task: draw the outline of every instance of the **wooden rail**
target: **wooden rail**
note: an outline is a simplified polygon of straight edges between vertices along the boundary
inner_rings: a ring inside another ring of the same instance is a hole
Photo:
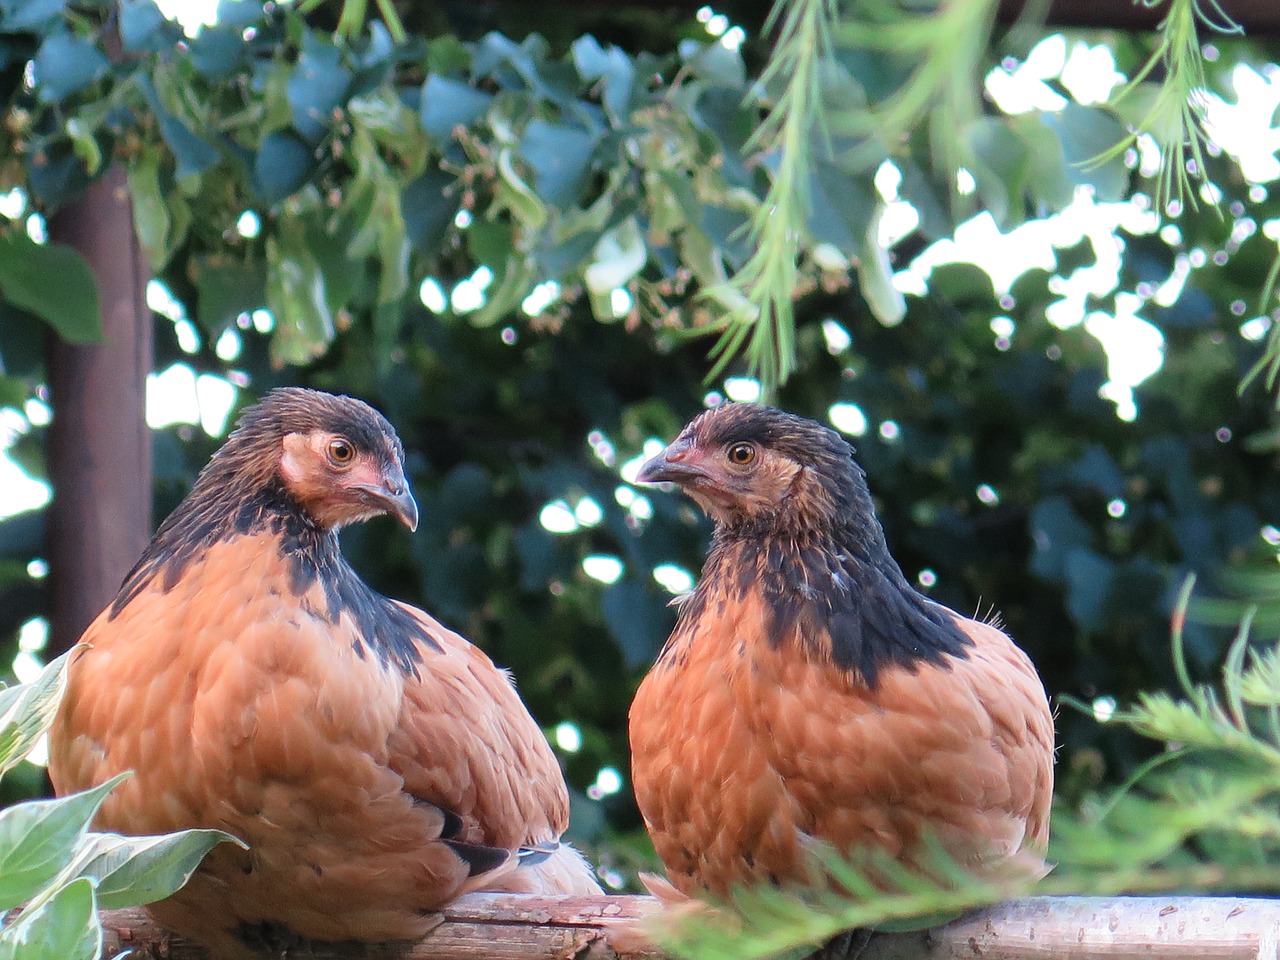
[[[1280,900],[1194,897],[1139,898],[1041,897],[1007,902],[927,932],[874,935],[856,960],[1123,960],[1127,958],[1182,960],[1276,960],[1280,955]],[[586,960],[645,960],[659,955],[636,944],[636,937],[619,935],[660,909],[652,898],[633,896],[581,898],[475,894],[462,898],[447,909],[445,922],[419,945],[373,946],[348,945],[321,947],[306,955],[315,960]],[[143,910],[104,911],[107,959],[131,950],[134,959],[208,960],[207,952],[160,929]]]

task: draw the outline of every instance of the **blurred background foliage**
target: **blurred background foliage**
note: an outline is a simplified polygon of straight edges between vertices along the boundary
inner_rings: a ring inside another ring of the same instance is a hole
[[[170,21],[152,1],[0,0],[0,429],[7,443],[0,490],[0,661],[27,675],[41,658],[48,567],[43,561],[43,437],[50,416],[42,347],[50,325],[69,340],[93,337],[96,305],[82,260],[46,241],[45,219],[113,161],[126,167],[140,240],[152,267],[156,354],[147,415],[155,429],[157,519],[176,505],[242,405],[275,384],[298,383],[359,395],[385,410],[404,438],[424,523],[412,538],[383,520],[343,533],[346,556],[376,588],[427,608],[510,668],[560,754],[577,795],[574,826],[618,884],[652,859],[627,782],[626,704],[675,620],[668,602],[697,576],[709,528],[686,501],[630,484],[639,463],[709,402],[768,394],[785,408],[835,424],[857,445],[896,558],[920,589],[965,613],[996,608],[1053,693],[1088,705],[1060,713],[1059,795],[1068,806],[1130,775],[1154,749],[1135,735],[1096,723],[1141,691],[1172,685],[1168,622],[1178,584],[1192,571],[1210,585],[1184,632],[1191,674],[1215,674],[1244,601],[1271,598],[1254,622],[1259,640],[1280,633],[1280,498],[1276,404],[1261,380],[1237,395],[1279,315],[1268,281],[1280,234],[1274,114],[1280,95],[1274,46],[1201,27],[1202,83],[1183,89],[1177,115],[1208,135],[1197,157],[1172,149],[1196,133],[1154,109],[1187,75],[1159,57],[1161,35],[994,25],[995,4],[797,3],[783,6],[827,32],[791,69],[768,71],[767,4],[745,0],[695,10],[459,3],[377,5],[221,3],[204,27]],[[709,382],[711,333],[760,316],[773,320],[775,368],[737,356]],[[817,125],[764,121],[797,77],[812,85],[802,105]],[[792,224],[757,273],[771,214]],[[1160,191],[1163,161],[1189,177],[1181,198]],[[39,788],[38,766],[6,777],[8,795]],[[780,184],[801,183],[803,196],[779,207]],[[1157,68],[1126,89],[1155,52]]]

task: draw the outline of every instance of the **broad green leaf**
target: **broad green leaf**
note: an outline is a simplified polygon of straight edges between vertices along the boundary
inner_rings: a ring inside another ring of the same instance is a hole
[[[1115,201],[1123,199],[1131,174],[1120,156],[1100,163],[1096,159],[1126,137],[1127,131],[1114,115],[1101,108],[1070,103],[1061,112],[1042,115],[1042,122],[1054,132],[1060,142],[1067,165],[1067,174],[1076,184],[1092,184],[1100,200]]]
[[[51,724],[66,687],[66,672],[71,657],[77,653],[74,648],[45,666],[37,677],[30,682],[0,690],[0,775],[9,770],[23,759]]]
[[[153,104],[163,138],[172,151],[176,161],[175,177],[180,180],[201,174],[217,163],[220,155],[216,149],[191,130],[186,124],[159,105],[156,99]]]
[[[259,0],[219,0],[216,12],[216,23],[240,30],[258,23],[264,16],[263,3]]]
[[[566,208],[575,203],[590,169],[590,163],[596,142],[595,138],[583,130],[561,124],[554,124],[534,119],[526,128],[519,148],[520,154],[534,170],[538,192],[550,205]]]
[[[168,835],[135,837],[90,832],[80,845],[73,868],[75,874],[94,880],[101,909],[111,909],[144,905],[171,895],[184,885],[209,851],[219,843],[228,842],[247,848],[238,838],[219,830],[197,829]]]
[[[287,83],[287,96],[291,109],[294,129],[309,143],[316,143],[329,131],[334,110],[345,104],[352,74],[343,64],[341,50],[318,39],[318,35],[308,31],[304,36],[303,50]]]
[[[634,82],[635,67],[631,59],[619,48],[612,46],[604,49],[593,36],[587,35],[575,40],[571,48],[574,63],[581,78],[586,81],[601,81],[603,85],[602,102],[615,118],[622,120],[627,119]]]
[[[313,150],[297,136],[287,132],[276,132],[264,138],[254,159],[253,186],[271,205],[291,195],[304,183],[314,167],[315,161]]]
[[[36,91],[39,98],[47,102],[59,102],[93,83],[109,70],[109,60],[90,40],[67,33],[56,33],[45,40],[35,58]]]
[[[325,275],[314,257],[307,248],[305,228],[295,217],[281,220],[276,236],[268,238],[266,247],[267,263],[266,295],[268,307],[276,318],[276,328],[271,345],[273,356],[281,362],[292,364],[306,363],[322,354],[335,335],[334,318],[327,301]]]
[[[446,238],[449,225],[453,222],[457,212],[459,201],[453,188],[457,182],[455,178],[437,169],[428,171],[404,188],[400,196],[401,212],[405,225],[406,235],[416,250],[423,253],[433,254]]]
[[[102,949],[102,929],[98,918],[96,898],[92,882],[87,879],[76,879],[61,887],[52,897],[26,910],[9,926],[0,933],[0,960],[97,960]]]
[[[220,23],[212,27],[203,27],[197,37],[190,41],[189,55],[192,64],[201,75],[210,79],[217,79],[225,76],[239,65],[245,53],[246,47],[242,37],[242,30]]]
[[[165,17],[154,0],[121,0],[119,7],[120,34],[125,50],[132,52],[158,52],[168,48],[182,35],[179,27]]]
[[[160,182],[161,151],[154,147],[144,147],[128,168],[129,191],[132,202],[136,234],[154,272],[162,268],[168,257],[168,236],[170,221]]]
[[[0,28],[5,32],[31,31],[41,33],[45,32],[50,24],[61,16],[70,0],[0,0]]]
[[[101,341],[102,327],[96,282],[89,265],[79,253],[70,247],[56,244],[37,244],[22,232],[13,232],[0,238],[0,297],[40,317],[54,327],[63,339],[72,343],[88,343]]]
[[[60,873],[72,859],[89,823],[109,791],[128,775],[120,774],[93,789],[58,799],[22,802],[0,812],[0,909],[9,909],[35,896]]]
[[[420,116],[423,127],[434,137],[441,141],[448,141],[457,126],[468,126],[484,115],[493,99],[492,95],[483,93],[460,81],[433,75],[428,77],[423,86],[420,97]]]
[[[966,134],[973,155],[970,161],[979,192],[997,223],[1004,225],[1021,220],[1023,190],[1029,170],[1029,150],[1008,122],[1000,118],[984,117],[971,124]]]
[[[848,257],[861,256],[866,236],[866,225],[877,213],[877,198],[874,187],[866,175],[851,175],[829,162],[818,160],[812,166],[809,177],[812,205],[808,218],[808,226],[815,240],[831,244]]]
[[[205,256],[192,260],[197,292],[195,315],[199,323],[212,337],[216,337],[232,324],[241,313],[249,313],[264,306],[266,302],[265,273],[260,263],[245,264],[225,256]]]

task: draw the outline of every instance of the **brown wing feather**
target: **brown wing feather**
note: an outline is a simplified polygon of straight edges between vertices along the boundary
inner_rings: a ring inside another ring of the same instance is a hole
[[[631,711],[633,773],[639,806],[673,882],[686,893],[703,888],[722,894],[745,882],[801,880],[810,837],[844,848],[874,846],[906,859],[926,831],[941,838],[953,855],[974,864],[1045,846],[1052,781],[1053,726],[1040,682],[1026,657],[998,629],[960,618],[974,645],[970,658],[951,661],[951,669],[885,670],[874,690],[833,664],[803,654],[793,641],[771,647],[763,641],[763,610],[750,595],[746,602],[711,602],[700,620],[679,631],[638,692]]]

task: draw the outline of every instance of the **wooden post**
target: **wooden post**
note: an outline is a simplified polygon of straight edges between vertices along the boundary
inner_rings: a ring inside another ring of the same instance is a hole
[[[151,530],[152,468],[150,435],[145,418],[145,382],[152,365],[152,320],[144,298],[149,272],[134,235],[132,211],[124,171],[118,165],[90,186],[82,198],[62,209],[50,221],[50,238],[73,247],[87,259],[96,277],[107,342],[88,346],[70,345],[51,333],[45,355],[54,416],[48,432],[47,464],[54,495],[49,509],[46,539],[51,573],[51,656],[70,647],[93,618],[113,599],[123,578],[146,546]]]
[[[1280,936],[1280,900],[1196,897],[1036,897],[1006,902],[932,930],[906,934],[874,934],[856,960],[1122,960],[1276,960]],[[636,935],[639,924],[662,909],[651,898],[634,896],[552,897],[473,893],[446,908],[444,923],[418,945],[378,946],[351,944],[318,947],[305,955],[313,960],[391,960],[652,960],[659,955]],[[106,959],[132,949],[135,957],[162,957],[168,960],[208,960],[207,952],[158,928],[143,910],[104,911]]]

